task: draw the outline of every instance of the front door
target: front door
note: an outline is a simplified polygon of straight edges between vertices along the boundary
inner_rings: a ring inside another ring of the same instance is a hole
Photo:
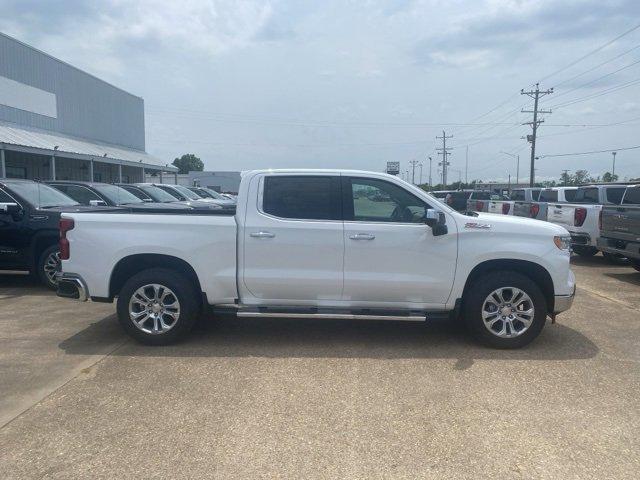
[[[243,239],[242,266],[242,286],[253,299],[253,303],[259,303],[264,300],[269,303],[321,305],[325,301],[339,301],[342,295],[344,246],[341,210],[340,180],[338,176],[274,174],[254,177],[247,198],[258,198],[258,206],[249,205],[241,234]]]
[[[447,215],[448,235],[434,236],[431,228],[424,223],[425,210],[433,207],[402,186],[383,179],[348,177],[343,178],[343,195],[345,256],[344,275],[344,300],[357,304],[422,308],[439,307],[446,303],[450,294],[454,279],[457,255],[457,239],[455,222]]]

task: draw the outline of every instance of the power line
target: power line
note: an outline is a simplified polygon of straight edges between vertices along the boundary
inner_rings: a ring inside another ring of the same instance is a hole
[[[640,43],[631,48],[591,68],[565,80],[559,83],[555,84],[554,88],[558,88],[560,86],[564,84],[572,81],[605,65],[627,54],[636,49],[640,48]]]
[[[588,82],[563,92],[554,97],[554,99],[568,94],[585,87],[593,84],[600,80],[615,74],[640,63],[640,59],[636,61],[622,67],[614,71],[601,76],[594,79]]]
[[[637,84],[640,83],[640,79],[635,79],[624,84],[614,87],[608,89],[600,92],[588,95],[557,104],[550,107],[550,108],[555,109],[561,108],[577,103],[595,98],[624,89]]]
[[[602,153],[606,153],[629,150],[638,149],[640,148],[640,144],[636,146],[626,147],[609,149],[592,151],[582,152],[578,152],[558,154],[548,154],[540,156],[539,158],[559,157],[570,156],[575,156],[593,154]]]
[[[555,71],[540,79],[538,82],[539,83],[568,69],[585,59],[594,54],[602,50],[608,46],[614,43],[618,40],[640,28],[640,24],[638,24],[609,41],[584,55],[575,60],[571,62],[567,65]]]

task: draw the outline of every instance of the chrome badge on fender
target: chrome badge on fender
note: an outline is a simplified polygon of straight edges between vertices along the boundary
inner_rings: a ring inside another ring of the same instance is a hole
[[[465,224],[465,228],[472,229],[490,229],[491,225],[489,224],[472,222],[468,222]]]

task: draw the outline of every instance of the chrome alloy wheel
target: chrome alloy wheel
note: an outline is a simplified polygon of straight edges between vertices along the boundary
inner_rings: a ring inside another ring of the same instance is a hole
[[[523,291],[515,287],[502,287],[489,294],[485,300],[482,307],[482,316],[485,327],[493,334],[502,338],[511,338],[519,336],[528,330],[533,321],[535,312],[533,302],[529,296]]]
[[[129,304],[129,316],[134,325],[143,332],[150,334],[164,334],[175,326],[180,316],[180,304],[177,297],[173,291],[164,285],[156,284],[148,284],[137,289],[131,297]]]
[[[57,250],[49,254],[46,258],[44,262],[43,267],[44,273],[48,281],[53,285],[57,285],[57,280],[56,275],[60,269],[60,254]]]

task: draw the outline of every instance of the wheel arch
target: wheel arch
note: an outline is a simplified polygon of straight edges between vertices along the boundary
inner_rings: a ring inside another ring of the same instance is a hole
[[[172,270],[182,273],[188,278],[193,281],[199,292],[203,292],[201,286],[198,276],[193,268],[189,263],[182,259],[174,256],[163,254],[133,254],[119,260],[112,271],[109,283],[109,301],[117,296],[127,280],[136,274],[142,271],[153,268],[160,268]]]
[[[552,277],[548,271],[544,267],[537,263],[530,261],[518,259],[495,259],[482,262],[475,266],[468,276],[463,291],[463,300],[468,290],[478,278],[487,273],[495,271],[513,271],[529,278],[536,283],[543,293],[547,306],[548,312],[553,312],[555,297],[555,291]]]

